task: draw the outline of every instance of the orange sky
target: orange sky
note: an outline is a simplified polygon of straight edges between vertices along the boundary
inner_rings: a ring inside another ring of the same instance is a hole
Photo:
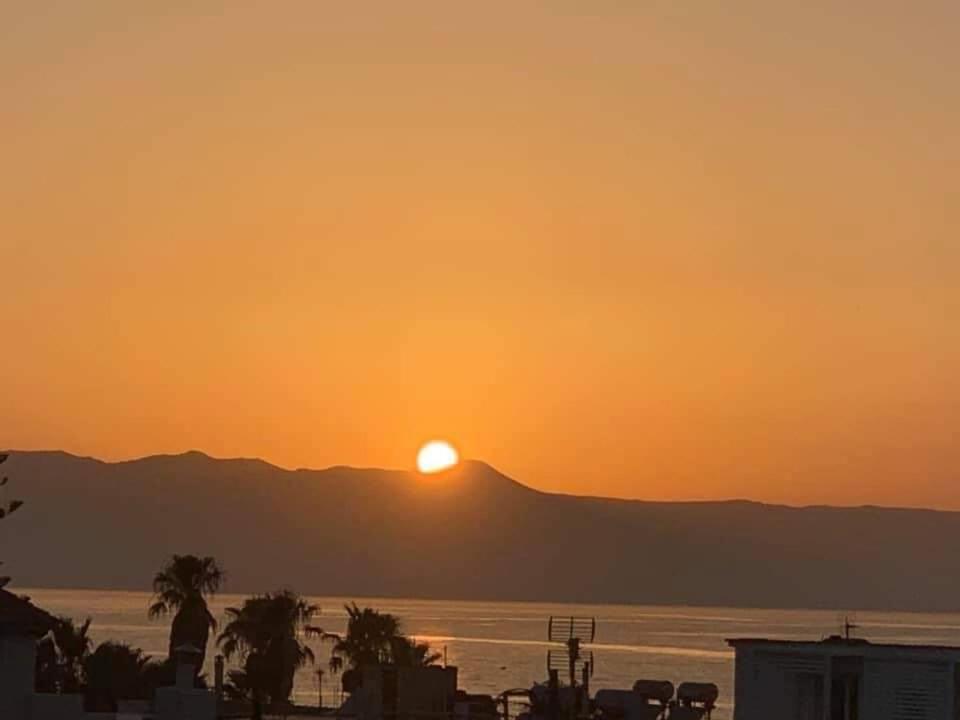
[[[197,448],[219,456],[260,456],[284,466],[354,465],[411,467],[420,442],[439,435],[536,488],[655,499],[744,497],[796,503],[874,503],[960,507],[960,82],[960,4],[952,0],[833,2],[573,2],[267,2],[145,3],[30,0],[0,7],[0,323],[0,447],[59,448],[111,459]]]

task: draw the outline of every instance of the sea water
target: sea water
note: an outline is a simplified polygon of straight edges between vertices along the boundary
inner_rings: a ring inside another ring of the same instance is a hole
[[[586,648],[593,652],[595,665],[591,688],[630,688],[636,679],[714,682],[722,692],[715,720],[728,720],[732,715],[733,685],[733,653],[724,640],[735,637],[762,637],[815,640],[840,632],[846,614],[832,611],[750,609],[450,601],[373,598],[312,597],[321,610],[313,623],[328,632],[341,633],[346,625],[345,603],[353,602],[399,616],[404,632],[428,643],[459,670],[459,685],[471,692],[495,694],[511,688],[525,688],[546,678],[546,651],[563,649],[546,641],[548,617],[586,616],[596,618],[596,639]],[[96,643],[112,638],[141,648],[152,656],[165,657],[170,620],[150,621],[147,614],[151,594],[144,592],[44,589],[16,589],[50,612],[80,620],[92,618],[91,635]],[[960,645],[960,614],[862,613],[856,614],[856,635],[878,642]],[[298,672],[293,699],[300,704],[316,705],[321,692],[326,706],[339,699],[339,678],[329,671],[330,642],[309,640],[318,662]],[[241,604],[244,596],[225,594],[214,597],[210,608],[222,624],[224,608]],[[206,671],[212,679],[214,648],[208,649]]]

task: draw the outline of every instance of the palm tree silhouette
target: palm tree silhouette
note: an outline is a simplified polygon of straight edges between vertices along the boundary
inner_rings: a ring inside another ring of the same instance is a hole
[[[88,711],[116,712],[118,699],[149,699],[154,689],[150,680],[158,675],[160,664],[153,660],[139,648],[135,648],[123,643],[109,641],[100,644],[95,651],[87,656],[83,663],[83,672],[86,682],[86,707]]]
[[[292,691],[294,675],[298,669],[315,661],[313,651],[302,640],[306,637],[323,632],[309,624],[320,609],[292,591],[284,590],[247,598],[240,608],[227,608],[228,621],[216,642],[228,660],[236,656],[242,661],[243,673],[231,673],[232,684],[251,695],[254,705],[254,717],[259,716],[261,703],[265,700],[271,704],[287,702]]]
[[[154,599],[149,609],[149,617],[153,619],[162,617],[169,613],[175,613],[170,631],[168,657],[172,659],[178,646],[191,645],[201,652],[197,672],[203,667],[210,630],[216,628],[217,624],[207,605],[207,597],[217,593],[226,576],[213,557],[199,557],[192,555],[174,555],[164,568],[155,575],[153,582]]]
[[[367,607],[362,609],[353,603],[345,606],[348,617],[347,631],[343,636],[324,634],[325,638],[334,639],[334,645],[331,655],[330,666],[332,671],[339,672],[347,665],[353,670],[367,665],[393,664],[407,666],[427,666],[435,663],[441,656],[431,652],[428,644],[416,642],[402,634],[400,621],[396,616]]]
[[[368,607],[360,609],[355,602],[344,607],[348,615],[347,631],[343,636],[331,635],[325,636],[335,641],[331,656],[330,667],[334,672],[342,670],[345,664],[353,668],[369,665],[381,664],[390,661],[391,641],[400,634],[400,623],[398,618],[388,613],[383,613]]]
[[[37,644],[37,687],[46,692],[71,693],[79,692],[83,683],[84,665],[90,654],[92,643],[89,633],[91,619],[87,618],[79,627],[71,618],[59,617],[51,633]]]
[[[429,644],[418,642],[414,639],[404,636],[398,636],[391,641],[391,659],[394,665],[406,667],[427,667],[435,664],[443,657],[440,653],[432,652]]]

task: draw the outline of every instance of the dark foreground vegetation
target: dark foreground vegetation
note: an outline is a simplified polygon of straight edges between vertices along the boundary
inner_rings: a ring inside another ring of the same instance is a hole
[[[308,640],[313,638],[330,644],[329,672],[342,675],[344,690],[350,690],[359,682],[358,667],[374,664],[424,666],[436,663],[440,657],[426,645],[404,635],[398,617],[354,604],[345,607],[348,617],[346,632],[341,635],[326,632],[312,623],[320,608],[288,588],[247,597],[239,607],[226,608],[226,622],[220,629],[207,601],[220,590],[226,574],[213,558],[176,554],[153,578],[153,599],[147,611],[152,619],[172,616],[167,658],[151,658],[139,648],[108,640],[94,647],[90,637],[91,619],[78,623],[72,618],[59,617],[52,632],[39,643],[36,679],[38,693],[82,693],[87,711],[116,711],[118,700],[149,700],[158,688],[174,685],[176,674],[176,656],[186,648],[197,656],[195,686],[207,688],[211,680],[201,672],[213,634],[219,630],[214,643],[231,667],[227,672],[223,689],[226,699],[249,705],[254,718],[261,717],[266,708],[289,708],[296,670],[318,662]]]

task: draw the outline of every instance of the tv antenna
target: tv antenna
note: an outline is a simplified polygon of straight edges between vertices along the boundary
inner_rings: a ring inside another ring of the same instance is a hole
[[[844,639],[848,641],[851,640],[851,631],[860,629],[860,625],[856,623],[856,615],[845,615],[843,619],[843,633]]]
[[[594,673],[594,656],[592,651],[583,649],[583,646],[595,641],[596,619],[591,617],[560,617],[550,616],[548,626],[548,642],[562,644],[563,650],[547,650],[547,673],[567,671],[570,687],[576,687],[578,676],[582,677],[585,683]]]

